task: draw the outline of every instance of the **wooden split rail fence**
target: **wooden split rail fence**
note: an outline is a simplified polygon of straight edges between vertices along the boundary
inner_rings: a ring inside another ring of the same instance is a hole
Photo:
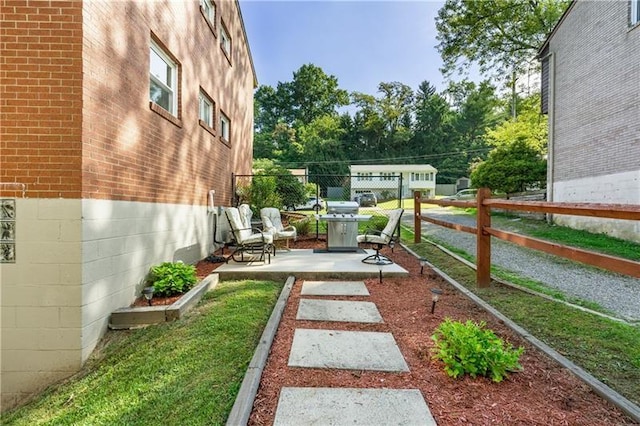
[[[490,286],[491,248],[491,236],[526,247],[534,249],[615,272],[640,278],[640,263],[634,261],[550,242],[543,240],[497,229],[491,227],[491,208],[515,211],[585,216],[640,221],[640,205],[616,204],[537,202],[513,201],[502,199],[492,199],[489,188],[479,189],[476,201],[467,201],[422,199],[419,191],[414,193],[414,215],[415,243],[421,243],[421,226],[423,221],[460,231],[475,234],[477,238],[476,267],[477,286],[482,287]],[[477,208],[476,228],[443,221],[422,215],[421,210],[421,203],[468,208]]]

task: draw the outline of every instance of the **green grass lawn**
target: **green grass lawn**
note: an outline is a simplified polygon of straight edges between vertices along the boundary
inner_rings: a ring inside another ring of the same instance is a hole
[[[522,218],[517,220],[517,227],[520,233],[534,237],[601,253],[620,257],[636,261],[640,261],[640,244],[617,238],[611,237],[605,234],[596,234],[582,230],[578,230],[563,226],[557,225],[550,225],[546,221]],[[506,214],[491,214],[500,223],[513,224],[514,216]]]
[[[232,407],[249,362],[281,290],[283,284],[259,281],[220,282],[217,288],[206,294],[198,306],[179,321],[130,331],[109,331],[97,356],[88,362],[80,373],[64,383],[53,387],[29,404],[15,411],[3,414],[1,424],[8,425],[182,425],[196,424],[219,425],[224,423]]]

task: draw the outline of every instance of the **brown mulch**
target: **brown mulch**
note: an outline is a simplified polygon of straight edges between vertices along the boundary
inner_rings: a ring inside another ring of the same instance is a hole
[[[402,278],[384,278],[382,285],[377,278],[364,280],[371,296],[332,298],[346,300],[367,300],[376,304],[384,320],[384,324],[366,324],[331,322],[301,321],[295,319],[300,298],[301,280],[296,281],[286,306],[262,376],[249,424],[254,425],[272,425],[281,387],[334,387],[420,389],[438,425],[468,424],[533,425],[610,425],[633,424],[632,420],[599,396],[569,372],[525,341],[499,321],[465,297],[432,271],[425,268],[424,275],[420,275],[420,266],[415,257],[397,247],[394,252],[382,251],[409,272],[411,276]],[[409,373],[396,373],[354,370],[291,368],[287,364],[295,328],[392,332],[410,369]],[[523,371],[511,374],[502,383],[495,383],[485,377],[451,379],[444,371],[442,363],[431,359],[430,350],[433,346],[430,338],[435,328],[447,317],[463,321],[470,319],[476,322],[483,321],[501,337],[515,346],[525,346],[525,351],[520,360]],[[432,316],[430,288],[442,288],[443,293]],[[323,241],[303,240],[295,243],[294,248],[308,248],[325,245]],[[199,274],[207,274],[220,265],[201,261],[197,266]]]

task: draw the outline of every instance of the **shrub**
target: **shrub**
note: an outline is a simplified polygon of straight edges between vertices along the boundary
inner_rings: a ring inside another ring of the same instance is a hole
[[[388,218],[385,216],[379,215],[375,215],[370,218],[368,222],[367,221],[368,228],[373,229],[380,231],[384,230],[388,222]]]
[[[480,375],[489,377],[495,382],[501,382],[509,372],[522,370],[519,360],[520,355],[524,352],[524,347],[514,349],[511,344],[506,344],[489,329],[485,328],[486,322],[474,323],[469,320],[464,323],[447,318],[437,328],[432,338],[436,346],[432,350],[435,358],[443,361],[445,365],[445,371],[450,376],[456,378],[467,373],[474,377]]]
[[[295,227],[298,236],[304,236],[308,235],[311,231],[311,221],[308,217],[303,219],[297,220],[292,220],[288,223]]]
[[[154,287],[154,294],[161,296],[171,296],[186,292],[192,288],[197,281],[196,272],[196,268],[192,265],[188,265],[181,262],[163,262],[165,263],[152,267],[147,280],[148,284]]]

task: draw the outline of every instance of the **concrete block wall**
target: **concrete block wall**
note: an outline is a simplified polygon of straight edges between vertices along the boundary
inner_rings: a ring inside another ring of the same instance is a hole
[[[81,205],[80,200],[52,199],[16,199],[16,263],[0,265],[2,315],[1,326],[2,378],[1,382],[2,408],[10,407],[36,390],[42,389],[45,385],[73,374],[82,365],[81,346],[82,320],[81,304],[82,296],[80,283],[82,278]]]
[[[82,326],[82,358],[84,362],[106,329],[111,312],[118,308],[128,306],[141,292],[147,272],[151,266],[167,261],[182,261],[186,263],[194,263],[208,255],[213,250],[213,221],[215,217],[204,206],[100,200],[82,200],[82,284],[81,288]]]
[[[554,194],[565,202],[586,202],[620,204],[633,204],[640,205],[640,170],[567,181],[558,182],[554,184]],[[554,222],[563,225],[598,233],[604,233],[619,238],[636,242],[640,242],[640,221],[635,221],[595,218],[580,216],[554,215]]]

